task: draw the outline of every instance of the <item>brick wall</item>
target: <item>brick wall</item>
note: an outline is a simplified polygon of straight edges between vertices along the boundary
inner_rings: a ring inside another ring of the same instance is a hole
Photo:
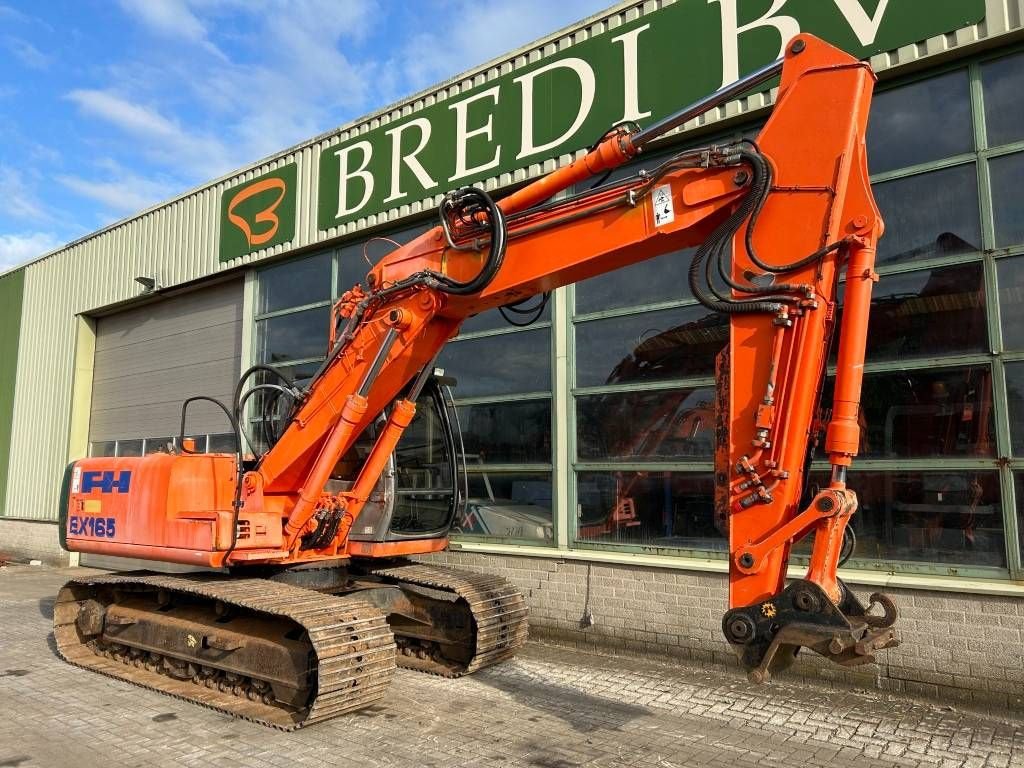
[[[0,552],[17,560],[39,559],[48,564],[59,565],[68,565],[70,554],[60,548],[57,523],[52,521],[19,520],[0,518]]]
[[[530,608],[531,637],[579,647],[631,652],[734,667],[738,666],[721,633],[720,624],[727,600],[726,575],[568,560],[445,552],[423,560],[503,575],[523,590]],[[839,685],[922,695],[951,703],[967,703],[993,709],[1024,709],[1024,599],[913,590],[888,590],[902,610],[898,627],[904,644],[881,654],[882,664],[842,669],[805,650],[796,665],[785,673],[829,680]],[[584,627],[583,618],[588,604],[594,624]],[[855,587],[864,602],[872,589]]]

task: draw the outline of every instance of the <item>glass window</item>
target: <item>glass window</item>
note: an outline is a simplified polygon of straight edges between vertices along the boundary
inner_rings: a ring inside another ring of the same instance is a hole
[[[878,264],[913,261],[980,250],[981,240],[976,166],[972,163],[950,168],[874,184],[873,191],[886,225],[885,234],[878,243]]]
[[[458,383],[454,390],[455,397],[459,398],[549,391],[551,386],[551,363],[550,330],[546,328],[532,331],[518,332],[449,343],[441,354],[438,365],[445,369],[446,374],[455,377]]]
[[[113,457],[116,453],[116,441],[102,441],[90,443],[89,455],[92,457]]]
[[[1000,247],[1008,247],[1024,243],[1024,201],[1020,192],[1024,186],[1024,152],[991,159],[989,163],[989,169],[991,180],[993,213],[995,233],[995,246]]]
[[[880,92],[874,96],[868,130],[867,143],[870,172],[874,174],[920,164],[973,151],[973,133],[969,82],[966,68]]]
[[[468,333],[512,327],[498,309],[492,309],[469,318],[461,326],[460,333]],[[539,323],[551,322],[551,300],[547,301],[539,317],[533,321],[535,314],[534,310],[539,307],[542,300],[541,296],[536,296],[524,303],[521,308],[530,311],[527,315],[519,315],[506,310],[510,317],[517,322],[522,323],[528,321]]]
[[[121,440],[117,441],[117,456],[122,457],[135,457],[142,456],[143,450],[143,441],[140,439],[134,439],[130,440]]]
[[[272,363],[296,359],[322,357],[326,354],[329,326],[330,307],[324,306],[291,314],[283,315],[263,320],[257,321],[257,340],[258,358],[262,361]]]
[[[329,251],[307,258],[287,262],[259,271],[259,295],[258,314],[262,314],[329,300],[331,296],[331,255]]]
[[[157,453],[173,453],[175,449],[175,439],[171,437],[160,437],[156,438],[146,438],[145,441],[144,451],[146,455]]]
[[[395,450],[396,468],[396,503],[390,530],[407,534],[434,531],[448,524],[453,502],[452,470],[451,459],[446,441],[446,432],[432,403],[421,397],[414,419],[402,436]]]
[[[220,434],[211,434],[208,438],[208,451],[211,453],[235,453],[237,446],[235,436],[229,433],[222,433]],[[201,447],[203,443],[197,441],[197,446]]]
[[[982,64],[980,69],[984,95],[986,127],[989,147],[993,147],[1024,139],[1024,101],[1019,97],[1024,90],[1024,54],[1015,54]]]
[[[687,275],[695,248],[667,253],[642,262],[579,282],[575,287],[575,311],[577,315],[630,306],[637,306],[659,302],[692,299]]]
[[[373,266],[396,248],[396,244],[404,245],[434,226],[436,220],[432,220],[397,231],[387,232],[345,245],[337,250],[338,260],[338,284],[336,296],[340,296],[357,284],[363,284],[367,274]]]
[[[488,464],[526,464],[537,463],[546,464],[551,462],[551,402],[549,398],[538,400],[467,405],[458,407],[458,416],[462,431],[463,445],[468,466]]]
[[[865,457],[906,458],[993,456],[995,447],[991,376],[989,366],[975,366],[966,368],[908,371],[865,375],[863,387],[860,456]],[[833,381],[830,377],[826,387],[824,402],[831,402]]]
[[[577,452],[580,460],[648,459],[675,459],[710,458],[714,452],[715,404],[715,389],[707,388],[636,392],[577,397]]]
[[[470,471],[468,478],[469,499],[461,515],[457,517],[453,532],[465,535],[531,540],[548,544],[554,543],[552,480],[550,472],[524,471],[510,472]]]
[[[979,262],[900,274],[884,275],[874,287],[866,351],[868,361],[912,359],[916,357],[987,351],[987,321],[986,317],[983,266]],[[832,359],[837,356],[838,338],[832,347]]]
[[[860,506],[850,522],[857,536],[856,559],[931,562],[949,565],[1006,566],[1004,530],[998,476],[994,471],[867,472],[853,470],[849,476],[849,486],[857,492]]]
[[[593,542],[625,544],[639,544],[643,546],[709,550],[726,550],[726,542],[715,527],[713,511],[713,480],[710,474],[661,471],[635,472],[606,472],[578,472],[577,478],[578,526],[576,539]]]
[[[1005,369],[1011,443],[1013,455],[1017,457],[1024,457],[1024,361],[1006,363]],[[1024,496],[1018,495],[1018,507],[1024,507]]]
[[[999,305],[1001,320],[1003,349],[1014,351],[1024,351],[1024,256],[997,260],[997,273],[999,289]]]
[[[583,322],[576,325],[576,385],[582,387],[645,381],[655,381],[691,376],[713,375],[715,357],[728,341],[729,321],[726,315],[715,313],[700,305]]]

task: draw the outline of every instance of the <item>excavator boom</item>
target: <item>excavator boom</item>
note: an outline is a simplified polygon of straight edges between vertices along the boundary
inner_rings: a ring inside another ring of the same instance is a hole
[[[388,255],[333,306],[327,358],[309,384],[301,388],[269,366],[257,366],[244,376],[228,415],[239,442],[235,456],[182,453],[133,459],[84,459],[68,468],[64,530],[69,549],[241,570],[364,600],[347,611],[371,629],[375,659],[389,653],[372,617],[372,605],[386,612],[408,666],[460,674],[509,655],[526,639],[523,598],[498,582],[442,575],[438,569],[395,564],[395,559],[445,548],[454,508],[466,495],[450,472],[458,457],[457,436],[418,465],[420,492],[406,495],[402,526],[396,526],[395,455],[426,416],[417,406],[430,398],[443,424],[451,404],[433,379],[434,360],[468,317],[671,251],[697,248],[684,274],[695,299],[730,318],[730,340],[718,363],[716,514],[729,536],[730,604],[722,628],[754,681],[790,663],[802,645],[844,664],[863,663],[894,643],[895,607],[879,595],[885,615],[872,615],[836,577],[847,523],[858,503],[845,478],[859,443],[859,403],[875,247],[884,227],[871,195],[865,152],[865,135],[874,77],[866,64],[804,34],[791,41],[782,60],[646,129],[615,126],[583,157],[495,203],[483,190],[467,187],[444,196],[439,225]],[[202,635],[217,610],[262,612],[258,632],[287,635],[298,620],[244,592],[249,606],[230,607],[231,584],[171,588],[162,580],[70,584],[60,603],[62,648],[94,647],[120,661],[137,659],[133,630],[106,631],[107,621],[143,623],[168,646],[173,631],[152,614],[188,594],[178,626]],[[758,139],[681,151],[650,170],[602,187],[592,181],[651,149],[655,141],[693,118],[781,74],[776,107]],[[169,663],[170,673],[221,686],[224,673],[243,677],[263,706],[286,705],[284,721],[300,723],[317,709],[314,683],[260,680],[253,670],[226,672],[204,656],[200,665],[183,649]],[[808,493],[807,471],[822,421],[821,393],[834,331],[839,335],[835,391],[823,447],[833,470],[827,488]],[[242,445],[249,397],[259,391],[265,403],[288,404],[282,425],[248,456]],[[806,577],[785,586],[791,547],[813,533],[813,548]],[[443,600],[465,605],[457,621],[444,613]],[[270,378],[242,395],[251,374]],[[102,505],[103,525],[82,522]],[[837,323],[840,284],[846,292],[842,321]],[[126,600],[121,593],[134,589],[152,597]]]

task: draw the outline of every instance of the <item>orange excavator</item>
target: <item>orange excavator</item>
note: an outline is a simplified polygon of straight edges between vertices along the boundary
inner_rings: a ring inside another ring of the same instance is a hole
[[[722,629],[753,682],[791,664],[801,646],[846,666],[872,661],[877,650],[895,645],[895,606],[880,594],[866,608],[836,576],[848,522],[858,503],[845,478],[860,441],[859,402],[876,243],[883,229],[866,173],[865,134],[874,79],[868,65],[806,34],[791,40],[782,59],[649,127],[616,125],[584,156],[496,202],[480,188],[462,188],[443,197],[438,226],[386,256],[333,307],[327,359],[301,388],[271,366],[256,366],[241,378],[233,404],[219,404],[237,439],[235,454],[196,454],[184,431],[186,400],[176,452],[129,458],[85,458],[70,464],[63,483],[62,540],[68,550],[205,567],[205,572],[174,575],[135,573],[72,578],[59,592],[54,613],[56,644],[66,660],[83,667],[279,728],[293,728],[371,705],[382,698],[397,665],[448,676],[463,675],[511,657],[528,637],[524,596],[500,577],[462,572],[408,559],[446,549],[452,521],[467,497],[462,445],[448,383],[436,374],[435,359],[466,318],[490,309],[517,305],[564,285],[672,251],[697,246],[687,274],[693,297],[729,319],[730,341],[718,360],[715,514],[728,523],[730,590]],[[651,148],[654,141],[694,118],[780,76],[777,106],[757,139],[680,151],[652,169],[602,187],[592,182]],[[809,457],[826,410],[820,400],[830,342],[838,329],[838,360],[824,446],[832,467],[831,482],[804,502]],[[786,585],[790,548],[814,534],[807,575]],[[263,400],[263,437],[249,436],[248,404]],[[836,321],[839,281],[845,280],[844,312]]]

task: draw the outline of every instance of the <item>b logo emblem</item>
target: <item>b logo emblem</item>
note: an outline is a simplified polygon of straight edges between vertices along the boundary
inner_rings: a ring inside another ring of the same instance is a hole
[[[228,219],[243,232],[250,247],[259,246],[273,239],[279,228],[280,221],[275,211],[284,199],[287,190],[287,186],[283,178],[266,178],[243,188],[232,199],[227,208]],[[252,228],[247,220],[235,212],[236,207],[241,203],[267,190],[279,190],[267,207],[258,212],[254,217],[254,224],[269,224],[270,226],[259,232],[253,232]]]

